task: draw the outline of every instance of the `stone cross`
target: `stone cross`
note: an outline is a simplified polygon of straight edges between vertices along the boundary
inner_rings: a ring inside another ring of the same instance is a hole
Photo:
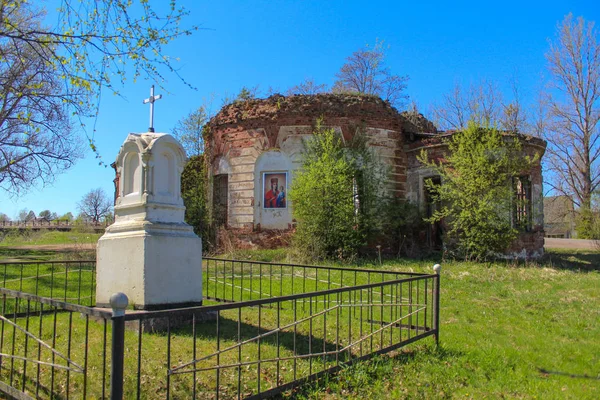
[[[154,102],[162,98],[162,95],[154,95],[154,85],[152,85],[150,91],[150,97],[146,99],[143,100],[143,104],[147,104],[150,103],[150,125],[148,131],[149,132],[154,132],[153,122],[154,116]]]

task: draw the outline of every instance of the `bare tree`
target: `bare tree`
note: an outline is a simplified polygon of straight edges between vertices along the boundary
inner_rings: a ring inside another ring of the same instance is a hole
[[[378,96],[388,101],[393,105],[401,108],[408,97],[404,92],[407,86],[408,76],[395,75],[391,73],[389,67],[385,67],[385,55],[383,41],[377,41],[375,45],[372,49],[366,48],[357,51],[347,58],[346,62],[336,75],[337,81],[334,83],[333,92],[353,92]]]
[[[25,208],[23,209],[21,209],[18,213],[18,221],[22,222],[26,222],[29,214],[29,210]]]
[[[444,95],[441,103],[433,105],[432,112],[434,122],[441,130],[458,130],[465,129],[469,121],[473,121],[479,125],[485,126],[500,123],[503,112],[507,112],[513,115],[515,114],[514,106],[507,109],[503,106],[503,100],[497,84],[494,82],[485,79],[476,84],[472,84],[466,89],[457,83],[450,93]]]
[[[176,0],[171,1],[165,14],[154,10],[147,0],[134,4],[127,0],[102,1],[86,0],[62,0],[57,11],[57,23],[51,27],[44,26],[45,11],[41,2],[20,1],[0,1],[0,187],[11,193],[18,193],[39,182],[44,183],[71,166],[82,152],[72,126],[83,127],[83,118],[96,116],[103,88],[119,95],[117,87],[129,78],[147,77],[161,84],[163,69],[177,74],[171,58],[164,54],[163,46],[175,38],[191,33],[180,25],[181,19],[188,13],[176,6]],[[92,136],[88,135],[90,146],[96,152]]]
[[[113,204],[109,197],[102,188],[98,188],[92,190],[85,195],[77,205],[79,212],[87,219],[95,223],[99,222],[111,213]]]
[[[62,82],[53,67],[46,62],[54,50],[53,46],[36,42],[29,42],[4,36],[0,32],[0,187],[11,193],[17,193],[37,181],[45,182],[52,179],[55,174],[64,170],[71,166],[81,153],[79,142],[73,132],[65,99],[60,93],[62,89]],[[12,21],[22,29],[32,30],[41,29],[39,21],[40,15],[24,7],[11,13]],[[4,1],[0,7],[0,12],[6,12],[8,7]],[[72,96],[78,95],[76,90]]]
[[[202,105],[197,109],[178,121],[172,130],[172,134],[180,141],[185,150],[188,157],[196,156],[204,153],[204,144],[203,133],[205,125],[208,120],[208,115],[204,106]]]
[[[548,100],[551,120],[547,127],[545,138],[549,144],[546,158],[548,168],[552,171],[551,187],[563,194],[571,196],[576,205],[585,209],[590,209],[593,192],[598,189],[600,182],[600,52],[600,44],[593,22],[587,22],[581,17],[575,18],[569,13],[557,27],[557,35],[554,41],[550,41],[550,48],[546,55],[552,79],[551,83],[553,89]]]
[[[522,104],[521,92],[519,83],[515,75],[513,75],[510,81],[512,93],[512,101],[507,103],[502,102],[502,113],[500,117],[500,126],[503,130],[511,132],[530,133],[530,124],[528,120],[528,116]]]
[[[312,95],[322,93],[327,93],[327,84],[318,84],[311,78],[307,78],[301,83],[290,88],[286,93],[288,95]]]

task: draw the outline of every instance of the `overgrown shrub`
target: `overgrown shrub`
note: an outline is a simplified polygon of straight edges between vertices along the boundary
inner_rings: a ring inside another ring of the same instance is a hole
[[[185,215],[185,221],[193,227],[195,233],[203,239],[203,251],[208,251],[213,241],[213,234],[210,223],[210,217],[207,200],[208,190],[208,180],[203,155],[191,156],[184,168],[181,177],[181,189],[183,201],[186,208]]]
[[[448,141],[448,154],[445,161],[429,160],[426,151],[422,152],[419,158],[421,162],[433,168],[441,177],[442,185],[436,185],[430,180],[426,181],[426,186],[432,194],[433,200],[439,202],[441,206],[428,221],[431,222],[443,220],[448,228],[446,235],[445,244],[458,255],[465,258],[479,260],[488,258],[504,251],[516,237],[518,232],[512,225],[511,219],[513,202],[513,193],[512,180],[523,171],[529,169],[534,160],[524,155],[518,137],[505,135],[497,129],[477,125],[471,122],[466,129],[453,135]]]
[[[313,259],[330,258],[350,259],[356,256],[359,250],[366,242],[368,236],[381,229],[381,216],[379,212],[383,205],[382,201],[385,191],[385,169],[368,147],[366,137],[358,133],[350,143],[345,144],[340,136],[332,129],[324,128],[320,120],[316,124],[313,136],[305,142],[302,169],[295,174],[291,186],[289,196],[293,204],[293,215],[298,224],[293,241],[295,246],[306,256]]]
[[[385,201],[385,208],[381,216],[382,222],[381,238],[380,241],[382,245],[388,248],[398,256],[405,255],[410,257],[415,256],[422,250],[422,244],[418,243],[418,234],[426,229],[426,224],[420,211],[418,206],[402,198],[389,196]]]

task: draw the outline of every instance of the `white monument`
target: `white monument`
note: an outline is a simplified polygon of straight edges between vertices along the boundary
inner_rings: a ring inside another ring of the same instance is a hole
[[[154,133],[151,125],[150,132],[141,134],[129,134],[122,146],[116,160],[116,168],[119,179],[114,222],[99,240],[97,247],[97,279],[96,304],[100,307],[108,306],[111,295],[117,292],[124,292],[136,309],[157,309],[202,304],[202,241],[184,221],[184,207],[181,195],[180,179],[186,158],[182,147],[171,135]]]

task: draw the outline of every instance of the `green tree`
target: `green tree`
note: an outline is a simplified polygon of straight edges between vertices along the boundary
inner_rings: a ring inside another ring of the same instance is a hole
[[[72,222],[74,219],[74,217],[72,213],[70,212],[68,212],[66,213],[60,217],[59,218],[60,221]]]
[[[370,234],[377,230],[380,218],[376,218],[377,208],[381,203],[376,200],[383,197],[385,191],[384,178],[384,169],[366,145],[366,139],[359,133],[349,146],[345,146],[340,136],[332,129],[325,129],[318,120],[313,136],[305,144],[302,169],[294,174],[289,195],[293,209],[293,215],[298,224],[294,238],[295,244],[305,254],[315,259],[331,257],[346,259],[356,256],[360,248],[365,245]]]
[[[174,59],[165,54],[163,47],[178,37],[189,34],[196,28],[184,29],[179,24],[187,13],[173,0],[159,12],[147,0],[83,1],[61,0],[53,25],[44,25],[46,12],[40,2],[18,0],[0,2],[0,141],[0,188],[13,193],[25,190],[37,182],[45,183],[53,179],[55,175],[72,166],[82,152],[74,127],[83,125],[84,118],[96,116],[103,89],[119,95],[118,88],[128,79],[145,78],[162,83],[165,70],[178,74],[173,65]],[[91,148],[96,151],[92,135],[88,135]]]
[[[198,235],[203,238],[204,249],[208,250],[212,243],[212,239],[210,227],[210,221],[207,202],[207,195],[208,189],[206,167],[204,161],[204,155],[197,155],[190,158],[185,166],[181,176],[181,183],[182,197],[186,206],[185,217],[185,222],[194,227],[194,232]]]
[[[512,225],[513,189],[512,180],[536,160],[523,155],[519,138],[515,135],[505,135],[496,128],[483,127],[471,122],[464,130],[455,134],[447,141],[448,155],[443,162],[429,159],[427,152],[423,151],[418,160],[434,169],[441,177],[442,185],[436,185],[430,179],[425,184],[435,201],[440,202],[441,207],[434,212],[429,222],[444,220],[448,228],[446,235],[446,245],[456,250],[458,254],[468,259],[486,259],[505,250],[516,237],[518,230]]]
[[[31,210],[27,215],[24,220],[26,222],[32,221],[36,219],[36,215],[34,211]]]
[[[57,218],[57,215],[49,210],[42,210],[38,215],[39,218],[43,218],[49,221],[51,221]]]

